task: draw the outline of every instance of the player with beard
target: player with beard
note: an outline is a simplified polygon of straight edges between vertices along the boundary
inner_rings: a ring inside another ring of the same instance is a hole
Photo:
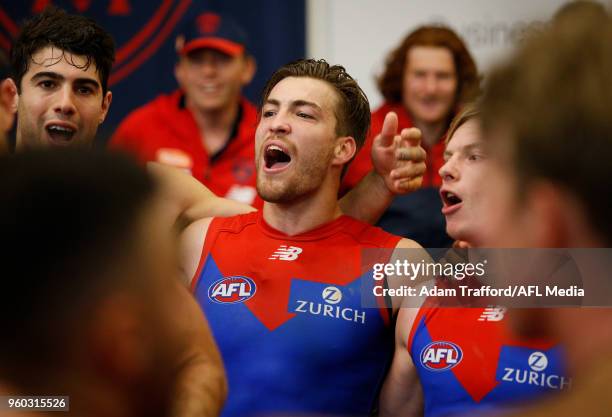
[[[370,116],[367,99],[355,81],[339,66],[331,66],[324,61],[300,60],[285,66],[274,73],[264,89],[260,120],[256,135],[257,191],[265,201],[262,211],[234,217],[207,219],[193,224],[185,231],[185,275],[192,278],[193,291],[209,320],[227,368],[230,392],[223,416],[239,416],[269,413],[329,413],[343,415],[367,415],[371,409],[392,350],[391,317],[399,307],[397,300],[390,308],[364,308],[362,302],[377,305],[370,288],[372,272],[360,270],[361,251],[367,249],[405,247],[420,248],[415,242],[400,238],[343,215],[336,198],[342,174],[364,140],[369,126]],[[420,153],[417,140],[409,150]]]
[[[537,397],[548,391],[558,391],[569,387],[570,379],[565,376],[560,348],[546,339],[532,340],[517,337],[510,332],[506,308],[500,306],[476,307],[468,296],[463,300],[429,297],[420,308],[401,308],[396,325],[396,350],[392,366],[382,391],[380,403],[380,417],[417,416],[470,415],[476,411],[498,409]],[[486,235],[487,222],[491,216],[490,208],[491,194],[483,190],[482,184],[491,163],[481,135],[479,122],[480,112],[474,104],[468,104],[454,119],[449,130],[444,157],[446,162],[439,171],[443,182],[440,192],[448,235],[462,242],[462,246],[481,247]],[[522,375],[530,370],[531,355],[539,355],[547,359],[546,374],[558,376],[554,385],[525,380]],[[463,285],[479,284],[475,279],[469,278],[461,281]],[[521,373],[507,372],[508,368]]]

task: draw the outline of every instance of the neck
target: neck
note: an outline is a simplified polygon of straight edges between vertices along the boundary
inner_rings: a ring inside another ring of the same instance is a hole
[[[339,186],[339,178],[332,179],[328,174],[324,183],[317,189],[310,194],[305,195],[289,203],[275,203],[265,202],[263,208],[263,217],[267,224],[276,229],[290,236],[297,235],[316,228],[337,218],[342,215],[337,199],[337,195]]]
[[[216,109],[204,109],[197,108],[191,100],[186,99],[186,106],[192,113],[198,127],[205,147],[210,153],[214,153],[225,145],[229,138],[236,118],[238,114],[240,103],[240,97],[225,107]]]
[[[420,130],[422,134],[422,141],[427,147],[431,147],[438,143],[448,127],[445,121],[434,123],[427,123],[414,119],[413,120],[414,126]]]

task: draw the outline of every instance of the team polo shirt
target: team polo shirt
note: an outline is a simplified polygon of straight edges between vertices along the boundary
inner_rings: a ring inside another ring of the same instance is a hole
[[[122,121],[110,141],[110,147],[127,151],[143,163],[154,161],[184,169],[212,190],[215,194],[250,204],[255,203],[256,193],[256,176],[254,158],[254,141],[257,122],[257,108],[243,97],[240,102],[240,108],[227,144],[214,155],[209,155],[204,146],[200,131],[190,110],[185,107],[185,96],[180,90],[172,94],[159,96],[151,102],[135,110]]]

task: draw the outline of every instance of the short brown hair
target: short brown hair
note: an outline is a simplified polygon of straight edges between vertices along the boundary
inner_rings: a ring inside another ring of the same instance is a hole
[[[586,18],[580,12],[556,21],[545,31],[528,40],[505,64],[491,73],[482,104],[483,134],[490,140],[502,140],[494,134],[504,129],[512,141],[513,163],[520,186],[528,185],[535,178],[545,179],[560,185],[573,194],[582,202],[594,228],[612,243],[612,222],[608,210],[612,203],[612,188],[610,164],[612,157],[612,62],[612,18],[606,17]]]
[[[447,145],[458,128],[472,119],[479,118],[481,113],[479,106],[476,102],[471,102],[464,105],[460,111],[453,119],[450,124],[450,126],[446,135],[445,145]]]
[[[381,93],[388,102],[402,103],[403,78],[407,62],[408,51],[413,47],[419,46],[444,47],[452,53],[457,74],[458,84],[455,105],[472,100],[479,92],[479,78],[475,62],[465,44],[457,34],[449,28],[441,26],[422,26],[406,36],[397,48],[390,52],[386,60],[385,70],[377,80],[378,87]]]
[[[283,79],[289,77],[307,77],[322,80],[331,85],[340,97],[340,103],[336,106],[335,113],[337,122],[336,127],[336,135],[341,136],[350,136],[354,138],[358,148],[363,147],[370,124],[370,109],[368,100],[365,94],[354,79],[346,72],[345,68],[339,65],[331,65],[324,60],[302,59],[290,63],[280,68],[273,74],[265,86],[262,95],[261,108],[266,101],[272,89]]]

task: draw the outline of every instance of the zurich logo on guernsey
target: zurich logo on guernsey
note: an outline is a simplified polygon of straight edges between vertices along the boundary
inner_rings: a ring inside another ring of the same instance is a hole
[[[256,286],[254,281],[250,278],[242,276],[231,276],[229,277],[225,277],[214,282],[208,289],[208,296],[211,301],[221,304],[230,304],[241,303],[253,297],[256,291]]]
[[[461,362],[463,353],[460,347],[454,343],[443,341],[435,341],[437,342],[432,342],[425,346],[421,352],[420,357],[421,364],[427,369],[431,371],[443,371],[451,369]]]

